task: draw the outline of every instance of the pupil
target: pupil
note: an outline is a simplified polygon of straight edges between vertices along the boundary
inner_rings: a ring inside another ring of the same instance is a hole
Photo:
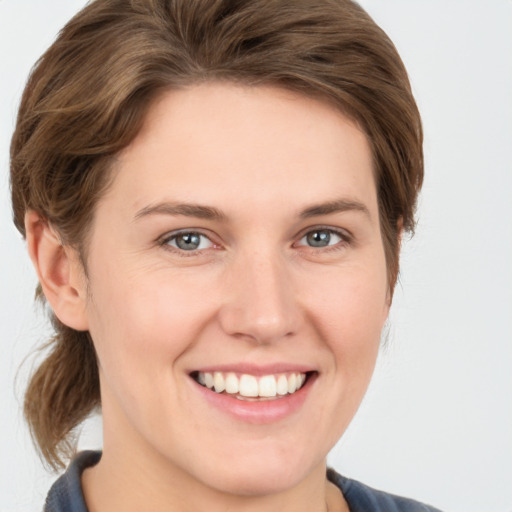
[[[186,233],[177,237],[176,242],[177,246],[181,249],[188,250],[193,250],[198,248],[200,244],[200,238],[198,234],[194,233]]]
[[[307,241],[310,246],[317,247],[324,247],[329,245],[330,240],[331,236],[329,232],[325,230],[323,231],[316,231],[311,233],[307,235]]]

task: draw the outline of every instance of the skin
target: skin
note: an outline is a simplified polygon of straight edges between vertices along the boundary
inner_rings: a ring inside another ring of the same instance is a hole
[[[211,83],[166,93],[151,107],[140,135],[118,156],[112,184],[95,211],[84,271],[74,250],[61,246],[52,230],[31,211],[27,216],[29,248],[48,299],[60,320],[74,328],[90,330],[99,360],[105,450],[99,464],[83,473],[83,488],[90,512],[113,510],[305,511],[348,510],[341,493],[325,480],[326,455],[350,423],[370,382],[390,301],[370,149],[364,134],[354,123],[327,104],[280,89]],[[286,417],[262,424],[243,421],[208,403],[189,372],[206,367],[246,363],[303,365],[316,375],[301,406]],[[182,230],[202,233],[200,248],[194,251],[179,249],[173,235]],[[213,217],[173,209],[178,204],[206,206],[220,215]],[[306,235],[320,231],[331,237],[328,246],[312,248]]]

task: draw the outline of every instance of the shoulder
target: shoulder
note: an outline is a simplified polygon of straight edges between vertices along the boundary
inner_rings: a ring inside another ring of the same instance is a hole
[[[398,496],[374,489],[354,480],[349,479],[340,475],[331,469],[328,469],[327,477],[333,483],[340,488],[349,506],[351,512],[440,512],[438,509],[411,499]]]
[[[85,469],[94,465],[101,459],[101,452],[91,451],[82,451],[73,460],[64,474],[60,476],[51,488],[46,499],[44,508],[44,512],[87,512],[87,510],[81,486],[81,474]]]

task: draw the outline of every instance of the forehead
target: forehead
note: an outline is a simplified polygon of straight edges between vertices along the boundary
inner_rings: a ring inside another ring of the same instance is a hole
[[[155,199],[154,195],[170,195],[172,199],[200,202],[219,201],[227,207],[241,203],[247,206],[258,199],[268,204],[280,204],[285,200],[312,204],[319,199],[334,199],[341,195],[354,196],[372,203],[376,201],[371,152],[366,136],[353,122],[330,104],[279,88],[241,86],[222,83],[209,83],[166,92],[153,104],[137,137],[118,157],[113,189],[136,209]]]

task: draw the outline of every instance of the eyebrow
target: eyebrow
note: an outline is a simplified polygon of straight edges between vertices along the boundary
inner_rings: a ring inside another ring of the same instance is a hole
[[[300,212],[299,216],[303,219],[308,219],[313,217],[351,211],[357,211],[361,212],[371,219],[370,213],[367,207],[361,202],[353,200],[341,199],[337,199],[309,207]]]
[[[214,207],[196,204],[164,202],[153,205],[146,206],[137,212],[134,218],[136,220],[155,214],[164,215],[193,217],[203,219],[221,221],[226,221],[227,217],[222,211]],[[350,211],[360,211],[371,219],[370,213],[367,207],[359,201],[343,199],[338,199],[308,207],[299,213],[300,219],[307,219],[319,216]]]
[[[225,221],[227,219],[226,215],[215,207],[184,203],[177,203],[165,202],[154,205],[146,206],[137,212],[134,218],[137,220],[147,216],[157,214],[166,215],[194,217],[196,218],[221,221]]]

